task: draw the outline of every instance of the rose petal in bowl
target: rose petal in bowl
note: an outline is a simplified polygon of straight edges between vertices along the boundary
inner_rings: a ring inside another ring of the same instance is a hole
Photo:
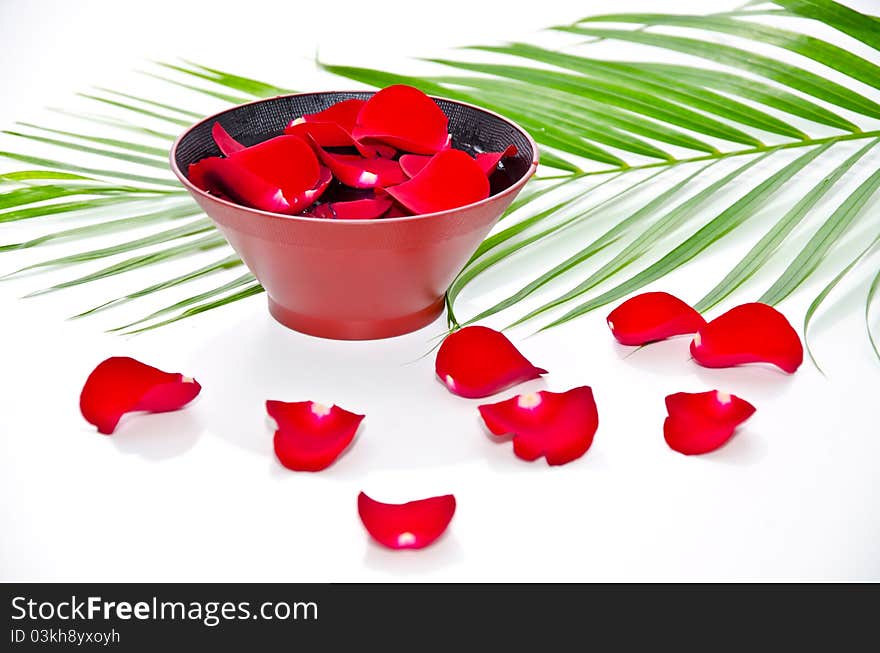
[[[687,455],[701,454],[716,450],[731,438],[737,426],[745,421],[756,411],[755,407],[746,401],[734,395],[716,390],[699,393],[676,393],[666,397],[667,417],[664,423],[664,437],[671,449]]]
[[[438,351],[435,363],[435,370],[438,377],[453,394],[468,398],[485,397],[545,374],[546,370],[534,366],[523,356],[504,334],[484,326],[467,326],[447,336]]]
[[[329,168],[334,176],[344,185],[355,188],[382,188],[402,183],[408,179],[397,161],[380,157],[365,157],[357,155],[329,153],[319,146],[315,145],[316,153],[323,164]]]
[[[783,314],[767,304],[759,303],[747,303],[734,308],[711,321],[698,331],[691,344],[690,351],[695,361],[702,366],[714,368],[761,362],[775,365],[787,373],[794,373],[803,362],[803,348],[800,338]]]
[[[703,327],[706,323],[705,319],[692,307],[671,294],[663,292],[647,292],[635,296],[625,301],[608,315],[607,323],[613,335],[621,344],[634,346],[665,339],[673,336],[694,333]]]
[[[328,171],[321,165],[308,143],[295,136],[279,136],[242,150],[231,153],[227,158],[211,157],[200,160],[189,167],[189,175],[193,183],[206,190],[229,197],[238,202],[259,209],[278,213],[289,214],[300,212],[320,197],[330,180]]]
[[[333,123],[338,125],[346,131],[351,132],[355,125],[358,115],[365,104],[366,100],[356,98],[341,101],[335,103],[323,111],[308,114],[304,114],[300,120],[313,123]]]
[[[407,177],[410,178],[415,177],[428,163],[433,157],[433,155],[405,154],[400,157],[399,162],[401,168]]]
[[[591,446],[598,424],[598,413],[591,387],[582,386],[560,393],[546,391],[524,394],[497,403],[478,406],[480,413],[488,429],[496,436],[512,434],[514,453],[521,459],[532,461],[544,455],[549,465],[565,464],[582,456]]]
[[[499,162],[505,158],[515,156],[518,152],[517,146],[511,144],[501,152],[494,152],[478,153],[475,160],[487,176],[490,176],[497,168]]]
[[[312,189],[318,184],[321,174],[321,166],[313,150],[307,142],[297,136],[281,135],[267,140],[229,156],[228,160],[246,169],[282,190],[288,201],[303,194],[307,190]]]
[[[165,412],[178,410],[190,402],[199,394],[201,387],[195,380],[176,373],[168,373],[140,362],[130,357],[111,357],[99,364],[88,377],[81,393],[80,402],[81,413],[88,422],[96,426],[100,433],[112,434],[123,414],[134,411]]]
[[[323,147],[343,147],[354,146],[355,142],[350,133],[335,123],[329,122],[305,122],[301,117],[288,124],[284,130],[285,134],[299,137],[303,139],[312,139]]]
[[[305,115],[290,122],[285,129],[285,134],[294,135],[307,139],[311,138],[322,147],[336,147],[355,146],[363,156],[392,158],[396,153],[393,147],[378,144],[372,145],[366,145],[355,140],[351,133],[354,127],[357,115],[366,101],[358,99],[351,99],[336,103],[324,111]]]
[[[401,184],[387,188],[387,192],[393,196],[397,201],[415,214],[426,214],[460,207],[488,198],[490,191],[489,181],[478,164],[466,153],[452,148],[436,154],[415,177]]]
[[[448,118],[434,101],[418,89],[404,85],[393,85],[376,92],[360,110],[352,135],[359,141],[378,141],[404,151],[419,154],[433,154],[444,148],[448,142]]]
[[[233,153],[243,150],[246,147],[234,139],[222,126],[219,122],[215,122],[212,128],[212,136],[216,144],[224,156],[228,156]]]
[[[348,201],[325,203],[315,208],[313,216],[330,219],[355,220],[376,219],[381,217],[392,207],[392,199],[385,197],[379,197]]]
[[[287,468],[298,471],[318,471],[324,469],[334,462],[343,451],[349,447],[364,416],[350,412],[337,406],[327,406],[312,401],[288,402],[269,400],[266,404],[267,413],[276,421],[278,427],[274,436],[274,449],[279,461]]]
[[[421,549],[433,543],[447,528],[455,512],[456,502],[453,495],[446,495],[408,502],[403,504],[390,504],[378,502],[361,492],[358,497],[358,513],[367,531],[377,542],[391,549]]]

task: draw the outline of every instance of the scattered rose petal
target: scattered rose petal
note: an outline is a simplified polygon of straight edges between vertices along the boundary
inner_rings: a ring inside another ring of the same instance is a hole
[[[392,199],[386,198],[366,198],[358,200],[327,203],[316,207],[313,213],[315,217],[331,219],[354,220],[376,219],[381,217],[392,207]]]
[[[279,461],[287,468],[298,471],[317,471],[327,468],[350,445],[364,416],[353,413],[336,406],[327,406],[312,401],[286,402],[270,400],[266,402],[267,413],[276,421],[278,427],[274,436],[274,449]]]
[[[689,348],[694,360],[702,366],[716,368],[759,362],[770,363],[789,373],[794,373],[803,362],[803,348],[799,337],[784,315],[772,307],[762,303],[747,303],[734,308],[706,324],[695,336]]]
[[[499,162],[503,159],[508,157],[515,156],[518,152],[516,145],[509,145],[503,152],[494,152],[478,153],[475,160],[487,176],[490,176],[497,168]]]
[[[212,128],[212,136],[216,144],[224,156],[228,156],[233,153],[243,150],[246,147],[234,139],[222,126],[219,122],[215,122]]]
[[[502,333],[483,326],[467,326],[447,336],[437,354],[435,365],[436,374],[452,393],[467,398],[485,397],[545,374],[546,370],[533,366]]]
[[[132,411],[165,412],[177,410],[189,403],[199,394],[201,387],[195,380],[176,373],[167,373],[128,357],[112,357],[99,364],[87,379],[80,396],[80,409],[85,419],[105,435],[113,433],[122,415]]]
[[[456,502],[453,495],[445,495],[399,504],[389,504],[377,502],[361,491],[358,497],[358,510],[360,518],[369,534],[382,545],[394,549],[421,549],[433,543],[447,528],[455,512]]]
[[[355,188],[382,188],[402,183],[407,179],[398,162],[393,160],[379,157],[368,158],[357,155],[336,154],[328,152],[316,144],[315,149],[320,161],[329,168],[334,176],[343,184]]]
[[[490,192],[489,182],[479,165],[467,154],[459,150],[449,149],[439,153],[413,178],[396,186],[387,188],[387,192],[408,209],[416,214],[424,214],[452,209],[476,202],[488,197]]]
[[[478,406],[480,413],[488,429],[495,435],[512,434],[514,453],[520,458],[530,462],[544,455],[549,465],[561,465],[581,457],[591,446],[598,424],[598,414],[591,387],[583,386],[561,393],[546,391],[524,394],[497,403]]]
[[[718,449],[730,439],[737,426],[749,418],[757,410],[750,403],[734,395],[715,390],[701,393],[675,393],[665,398],[668,415],[664,423],[664,436],[668,445],[674,450],[687,455],[703,454]]]
[[[405,154],[400,157],[399,162],[401,168],[407,177],[411,178],[416,176],[428,163],[433,157],[432,155]]]
[[[628,299],[610,313],[606,319],[613,336],[623,345],[641,345],[678,335],[695,333],[706,324],[705,319],[693,308],[673,295],[663,292],[647,292]]]
[[[360,110],[352,135],[359,141],[378,141],[404,151],[420,154],[433,154],[444,148],[449,141],[447,117],[435,102],[418,89],[404,85],[393,85],[376,92]]]

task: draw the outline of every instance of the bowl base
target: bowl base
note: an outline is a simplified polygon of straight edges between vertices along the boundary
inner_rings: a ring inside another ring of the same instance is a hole
[[[277,304],[270,297],[268,301],[270,313],[276,321],[293,330],[310,335],[324,338],[340,340],[367,340],[387,338],[413,332],[431,323],[444,311],[444,298],[442,297],[424,309],[401,317],[372,320],[352,320],[348,321],[317,318],[296,313]]]

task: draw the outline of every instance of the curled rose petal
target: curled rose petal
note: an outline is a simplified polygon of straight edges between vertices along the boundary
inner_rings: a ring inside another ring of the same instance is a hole
[[[511,144],[501,152],[494,152],[478,153],[475,160],[487,176],[490,176],[496,169],[501,160],[508,157],[515,156],[518,152],[517,146]]]
[[[314,210],[313,215],[317,217],[332,219],[355,220],[376,219],[381,217],[392,207],[392,199],[387,198],[368,198],[350,201],[326,203],[319,206]]]
[[[201,160],[189,166],[189,176],[192,182],[201,188],[230,198],[243,204],[259,209],[278,213],[291,214],[301,211],[317,200],[330,181],[329,172],[321,165],[308,143],[295,136],[280,136],[230,154],[227,158],[211,157]]]
[[[452,393],[467,398],[477,398],[489,396],[523,382],[537,378],[547,371],[531,364],[502,333],[483,326],[467,326],[447,336],[438,351],[435,363],[436,374]]]
[[[703,454],[719,448],[731,438],[737,426],[749,418],[756,410],[754,406],[739,397],[720,391],[715,390],[701,393],[677,393],[666,397],[667,417],[664,423],[664,437],[671,449],[687,455]]]
[[[81,414],[103,434],[112,434],[123,414],[134,411],[165,412],[177,410],[189,403],[199,394],[201,387],[195,380],[176,373],[167,373],[128,357],[112,357],[99,364],[87,379],[80,397]]]
[[[480,413],[488,429],[495,435],[512,434],[514,452],[520,458],[530,462],[544,455],[549,465],[561,465],[581,457],[591,446],[598,424],[598,414],[591,387],[583,386],[561,393],[545,391],[520,395],[498,403],[478,406]]]
[[[375,93],[360,110],[352,135],[359,141],[378,141],[404,151],[420,154],[433,154],[444,148],[449,141],[447,117],[435,102],[418,89],[404,85],[392,85]]]
[[[794,373],[803,362],[803,347],[799,337],[785,316],[771,306],[761,303],[747,303],[734,308],[711,321],[698,331],[690,347],[691,354],[696,362],[705,367],[727,367],[750,363],[763,362],[775,365],[787,373]]]
[[[424,214],[452,209],[476,202],[489,197],[490,186],[487,178],[478,164],[467,154],[459,150],[449,149],[436,154],[415,177],[401,184],[387,188],[387,192],[393,196],[398,202],[416,214]]]
[[[306,114],[290,122],[285,129],[285,134],[294,135],[304,138],[311,138],[322,147],[335,147],[356,146],[363,156],[383,156],[389,159],[395,155],[395,149],[389,146],[368,146],[356,141],[351,133],[354,127],[357,115],[367,101],[358,99],[351,99],[336,103],[327,109],[318,113]]]
[[[227,197],[242,204],[266,211],[286,214],[295,213],[299,209],[287,200],[281,188],[273,185],[257,175],[238,165],[233,160],[216,157],[208,157],[189,166],[189,178],[197,186],[222,197]]]
[[[318,471],[324,469],[334,462],[343,451],[349,447],[364,416],[347,411],[337,406],[327,406],[312,401],[294,402],[284,402],[269,400],[266,404],[267,413],[276,421],[278,427],[274,436],[274,450],[280,462],[287,468],[298,471]]]
[[[303,192],[301,196],[294,203],[302,209],[309,206],[319,199],[332,181],[333,177],[330,169],[322,166],[320,172],[318,181],[314,187]]]
[[[243,150],[246,147],[234,139],[222,126],[219,122],[215,122],[212,128],[212,136],[216,144],[224,156],[228,156],[233,153]]]
[[[284,130],[285,135],[294,135],[304,139],[312,139],[323,147],[345,147],[354,145],[354,140],[350,133],[335,123],[329,122],[305,122],[302,118],[298,118],[287,125]]]
[[[412,215],[412,213],[398,203],[394,201],[391,207],[384,215],[383,218],[388,218],[407,217]]]
[[[377,502],[361,491],[358,497],[358,513],[368,533],[381,544],[391,549],[421,549],[431,544],[444,533],[453,517],[456,507],[454,495],[446,495],[408,502],[403,504],[389,504]]]
[[[401,168],[407,177],[411,178],[416,176],[428,163],[433,157],[431,155],[405,154],[400,157],[399,162]]]
[[[359,113],[367,101],[355,98],[341,101],[334,104],[322,111],[309,114],[304,114],[300,120],[313,123],[333,123],[338,125],[346,131],[351,132],[355,125]]]
[[[316,153],[323,164],[330,168],[331,172],[342,184],[355,188],[381,188],[402,183],[407,178],[398,162],[393,160],[379,157],[368,158],[357,155],[333,154],[316,145]]]
[[[257,175],[266,181],[281,189],[288,201],[315,187],[320,179],[321,167],[315,153],[307,142],[296,136],[283,135],[269,139],[231,155],[227,159]]]
[[[628,299],[610,313],[606,319],[613,336],[623,345],[641,345],[679,335],[695,333],[706,324],[705,319],[693,308],[673,295],[663,292],[647,292]]]

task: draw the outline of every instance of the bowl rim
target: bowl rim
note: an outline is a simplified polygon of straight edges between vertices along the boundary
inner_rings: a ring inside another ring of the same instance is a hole
[[[535,173],[539,162],[539,153],[536,143],[528,131],[512,120],[480,106],[440,96],[428,95],[432,100],[441,100],[474,109],[507,123],[524,135],[530,145],[533,155],[530,167],[521,177],[501,192],[476,202],[438,212],[390,218],[377,218],[358,220],[337,220],[307,216],[282,214],[258,209],[217,197],[193,184],[177,165],[176,154],[181,141],[200,125],[216,120],[225,113],[244,107],[283,98],[316,95],[346,93],[375,93],[379,91],[367,89],[330,90],[283,94],[234,105],[226,108],[199,120],[183,130],[174,141],[169,152],[169,159],[171,170],[188,191],[209,201],[271,219],[298,222],[327,224],[368,225],[384,223],[395,224],[451,215],[466,209],[485,205],[509,195],[516,195]]]

